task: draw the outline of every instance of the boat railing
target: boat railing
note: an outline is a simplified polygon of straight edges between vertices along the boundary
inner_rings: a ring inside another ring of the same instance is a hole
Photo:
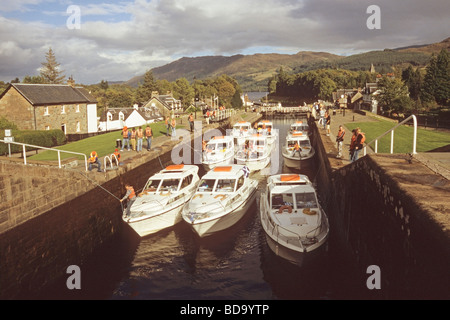
[[[381,135],[369,142],[365,144],[364,149],[364,156],[366,155],[367,151],[367,146],[368,146],[374,143],[374,152],[378,154],[378,141],[382,138],[390,133],[391,133],[390,153],[393,154],[394,152],[394,131],[399,127],[408,122],[412,119],[413,121],[413,129],[414,127],[413,135],[413,139],[412,154],[417,154],[416,150],[417,140],[417,119],[415,115],[411,115],[411,116],[407,118],[403,121],[399,123],[395,126]]]
[[[282,239],[288,243],[293,242],[292,240],[293,238],[297,244],[297,240],[299,242],[298,243],[303,250],[305,248],[304,247],[300,236],[294,232],[291,231],[279,225],[270,223],[268,214],[268,210],[269,210],[267,201],[265,198],[264,194],[262,194],[260,199],[264,199],[263,202],[265,207],[263,210],[262,218],[267,226],[272,229],[268,231],[270,231],[277,239]],[[293,234],[290,236],[284,234],[280,232],[280,229],[289,234]]]
[[[35,145],[17,142],[1,140],[0,141],[6,144],[8,144],[9,156],[10,157],[11,157],[11,153],[9,144],[21,145],[23,150],[23,153],[24,165],[27,165],[26,148],[26,147],[57,152],[58,158],[58,162],[59,168],[62,168],[61,157],[61,153],[70,154],[76,155],[85,157],[84,158],[85,164],[85,171],[89,170],[88,169],[88,165],[87,158],[86,154],[69,151],[62,150],[53,148],[49,148]]]

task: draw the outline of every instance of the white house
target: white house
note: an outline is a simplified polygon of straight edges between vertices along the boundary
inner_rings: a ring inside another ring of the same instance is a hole
[[[142,126],[155,122],[162,121],[163,117],[157,108],[147,107],[143,107],[139,108],[136,104],[131,108],[108,108],[105,114],[102,115],[99,120],[99,131],[104,131],[119,130],[126,126],[130,128]]]

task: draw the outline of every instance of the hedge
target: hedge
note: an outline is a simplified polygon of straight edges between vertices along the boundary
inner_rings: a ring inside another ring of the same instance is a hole
[[[66,142],[66,137],[62,130],[58,129],[52,130],[43,130],[39,131],[33,130],[12,130],[12,136],[14,137],[14,141],[16,142],[35,145],[49,148],[65,144]],[[11,152],[14,153],[18,152],[22,152],[23,147],[19,145],[11,144]],[[4,143],[0,143],[0,154],[8,154],[8,145]],[[4,140],[4,129],[0,133],[0,139]],[[38,148],[26,147],[26,151],[36,150]]]

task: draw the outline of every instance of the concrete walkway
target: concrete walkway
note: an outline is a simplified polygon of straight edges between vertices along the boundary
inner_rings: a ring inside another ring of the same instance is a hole
[[[343,125],[346,133],[345,133],[342,153],[343,157],[340,159],[346,163],[350,162],[349,161],[349,148],[352,134],[351,130],[348,125],[352,123],[364,122],[375,121],[372,117],[359,114],[350,110],[346,110],[345,115],[342,113],[338,113],[335,115],[331,114],[330,135],[326,137],[326,129],[316,121],[319,132],[322,137],[322,141],[325,141],[325,139],[329,139],[335,146],[335,150],[327,150],[327,153],[331,154],[334,153],[334,156],[337,156],[337,148],[336,137],[338,133],[340,125]],[[372,149],[366,148],[367,154],[373,153]],[[361,151],[360,156],[363,156],[363,151]]]

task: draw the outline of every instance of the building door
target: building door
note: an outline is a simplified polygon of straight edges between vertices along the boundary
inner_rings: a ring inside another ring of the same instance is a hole
[[[66,124],[62,124],[61,126],[61,130],[65,133],[63,134],[66,134]]]

